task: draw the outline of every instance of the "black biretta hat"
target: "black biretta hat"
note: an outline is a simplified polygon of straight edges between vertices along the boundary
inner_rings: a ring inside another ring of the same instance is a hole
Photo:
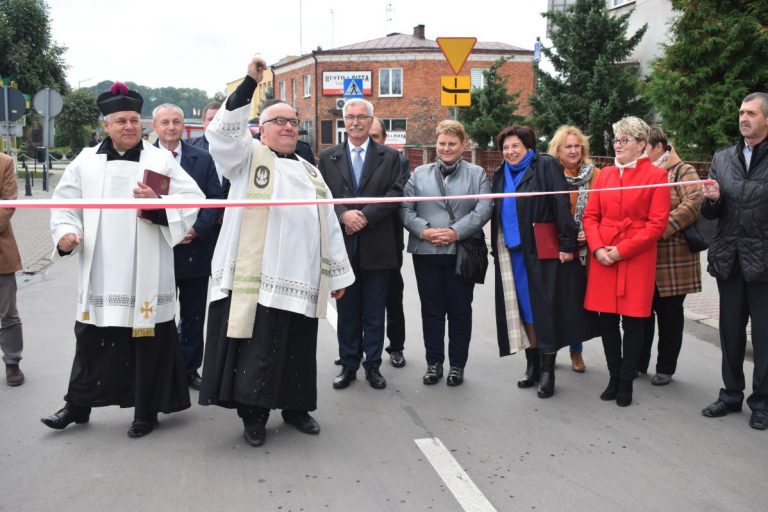
[[[127,86],[121,82],[115,82],[112,86],[109,91],[105,92],[98,96],[97,100],[97,104],[101,112],[105,116],[116,112],[127,111],[134,111],[140,113],[143,105],[143,98],[135,91],[129,90]]]

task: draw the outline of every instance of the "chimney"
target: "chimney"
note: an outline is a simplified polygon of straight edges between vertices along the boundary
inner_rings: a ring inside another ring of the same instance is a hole
[[[413,32],[413,36],[419,39],[425,39],[425,25],[421,24],[416,26],[415,25]]]

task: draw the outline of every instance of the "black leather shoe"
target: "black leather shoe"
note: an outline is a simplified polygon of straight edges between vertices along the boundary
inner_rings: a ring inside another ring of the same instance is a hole
[[[189,387],[195,390],[200,390],[202,383],[201,377],[197,371],[194,372],[187,375],[187,380]]]
[[[265,425],[257,424],[246,426],[244,428],[243,436],[246,442],[250,445],[255,447],[260,446],[264,444],[266,438],[266,434]]]
[[[63,429],[72,423],[81,424],[89,422],[89,413],[81,414],[75,413],[69,405],[65,405],[64,407],[55,413],[49,416],[41,418],[41,422],[50,428],[59,430]]]
[[[428,365],[427,370],[423,377],[423,383],[426,385],[431,385],[435,384],[442,378],[443,374],[443,367],[442,363],[438,363],[434,365]]]
[[[742,408],[741,403],[735,404],[729,404],[719,399],[714,402],[702,410],[702,414],[707,417],[721,417],[733,412],[740,412]]]
[[[760,430],[764,430],[768,429],[768,411],[759,409],[754,410],[750,418],[749,424],[752,428]]]
[[[293,410],[283,410],[282,413],[283,420],[294,427],[301,432],[308,434],[318,434],[320,431],[320,427],[317,421],[305,411]]]
[[[366,370],[366,379],[371,387],[375,389],[382,389],[386,388],[386,379],[383,377],[378,368],[371,368]]]
[[[343,389],[349,386],[352,381],[356,380],[356,369],[346,368],[343,367],[341,371],[335,378],[333,382],[333,388],[338,389]]]
[[[460,386],[463,382],[463,377],[464,369],[457,367],[451,367],[446,378],[446,382],[448,386]]]
[[[145,436],[151,433],[155,427],[159,425],[159,422],[157,418],[157,414],[153,414],[149,419],[134,419],[127,433],[128,437],[133,438],[137,438]]]
[[[401,368],[405,366],[406,362],[402,351],[398,350],[390,352],[390,360],[393,367],[397,368]]]

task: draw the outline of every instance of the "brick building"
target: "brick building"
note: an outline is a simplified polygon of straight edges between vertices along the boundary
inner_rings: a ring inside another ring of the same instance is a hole
[[[362,79],[364,97],[374,105],[376,115],[383,119],[389,131],[407,145],[434,144],[434,127],[441,120],[452,117],[450,109],[440,105],[440,77],[454,74],[436,42],[425,38],[425,25],[417,25],[412,35],[394,33],[385,37],[328,50],[319,50],[303,56],[286,58],[272,66],[275,97],[284,100],[296,108],[307,132],[306,139],[317,153],[344,140],[344,132],[341,110],[344,100],[344,79]],[[528,98],[534,87],[533,62],[533,51],[502,43],[478,41],[458,75],[471,75],[473,87],[483,87],[483,71],[502,56],[511,59],[501,68],[501,73],[508,76],[508,89],[510,93],[520,92],[518,113],[529,114]]]

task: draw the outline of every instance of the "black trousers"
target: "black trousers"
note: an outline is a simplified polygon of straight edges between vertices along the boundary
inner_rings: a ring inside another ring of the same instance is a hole
[[[656,320],[658,319],[658,354],[656,366],[656,373],[671,375],[675,373],[678,359],[682,344],[684,325],[684,315],[683,304],[686,294],[666,297],[659,297],[658,287],[654,293],[651,316],[646,319],[644,330],[644,342],[638,365],[638,369],[645,374],[648,370],[655,331]]]
[[[464,368],[467,361],[472,328],[472,306],[474,284],[455,275],[456,255],[418,255],[414,254],[413,259],[416,279],[421,304],[422,322],[427,365],[432,365],[444,362],[445,356],[444,340],[446,316],[448,320],[449,358],[450,366]]]
[[[179,314],[178,334],[185,362],[185,367],[187,374],[193,374],[201,365],[203,360],[204,344],[204,327],[207,305],[208,276],[203,277],[185,278],[176,278],[176,285],[178,292],[180,313]]]
[[[722,375],[724,386],[720,391],[719,398],[729,404],[741,403],[744,397],[745,379],[743,368],[746,346],[746,327],[748,319],[752,319],[752,340],[754,356],[754,364],[752,394],[747,398],[747,404],[753,410],[768,410],[768,282],[746,282],[738,264],[727,279],[717,279],[720,298],[720,335],[722,354]]]
[[[343,297],[337,301],[338,320],[337,329],[337,336],[339,344],[339,353],[343,367],[351,369],[359,368],[363,353],[365,357],[364,367],[368,369],[380,367],[384,343],[385,321],[385,310],[387,298],[387,291],[391,270],[361,270],[359,263],[359,252],[349,256],[355,275],[355,282],[347,288]]]
[[[638,367],[638,360],[642,349],[645,318],[633,317],[608,313],[600,313],[600,323],[602,340],[608,368],[612,374],[617,373],[620,380],[633,380]],[[623,338],[620,327],[620,319],[623,330]]]
[[[397,269],[390,271],[389,285],[388,289],[386,305],[386,335],[390,345],[385,349],[389,354],[393,351],[401,351],[404,349],[405,333],[405,321],[403,307],[403,299],[404,285],[401,270],[403,259],[402,252],[398,252],[398,256],[399,264]]]

